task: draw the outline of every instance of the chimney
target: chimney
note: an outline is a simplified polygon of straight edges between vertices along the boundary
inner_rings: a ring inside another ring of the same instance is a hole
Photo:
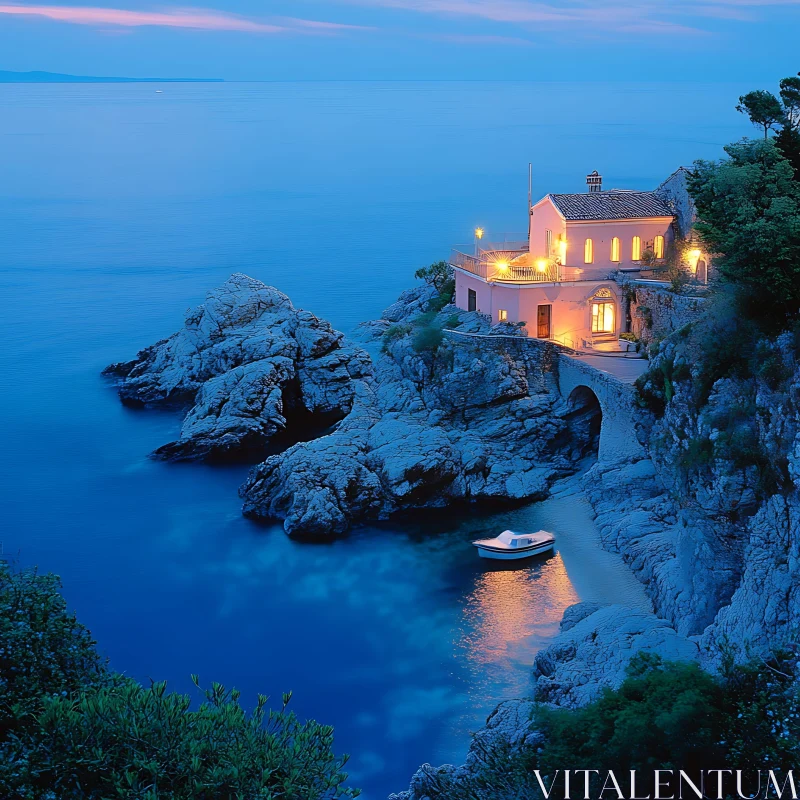
[[[602,177],[595,169],[593,172],[587,175],[586,182],[588,186],[588,192],[593,193],[602,191]]]

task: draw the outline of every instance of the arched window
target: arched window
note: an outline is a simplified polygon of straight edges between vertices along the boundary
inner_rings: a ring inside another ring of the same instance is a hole
[[[611,243],[611,262],[620,262],[620,239],[617,237],[613,237]]]
[[[587,238],[585,241],[584,256],[584,263],[589,264],[593,263],[593,242],[591,238]]]
[[[641,238],[638,236],[634,236],[632,240],[632,261],[639,261],[641,258]]]
[[[654,240],[654,253],[656,258],[660,259],[664,258],[664,236],[660,235],[657,235]]]

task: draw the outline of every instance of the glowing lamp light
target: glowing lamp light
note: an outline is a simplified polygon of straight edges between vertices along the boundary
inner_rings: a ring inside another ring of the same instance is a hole
[[[501,260],[496,262],[495,265],[497,268],[503,271],[507,270],[509,267],[509,262],[505,260]]]
[[[687,254],[690,267],[692,271],[696,271],[698,262],[703,252],[699,249],[692,249]]]
[[[482,239],[484,235],[484,229],[480,227],[477,227],[474,232],[477,239]]]
[[[536,261],[535,267],[538,272],[543,273],[547,271],[547,267],[548,263],[546,259],[540,259]]]

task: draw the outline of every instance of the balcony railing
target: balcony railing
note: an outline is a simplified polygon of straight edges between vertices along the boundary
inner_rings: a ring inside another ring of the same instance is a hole
[[[544,283],[577,281],[588,279],[583,270],[579,268],[563,266],[550,262],[541,265],[513,264],[514,260],[528,250],[479,250],[477,257],[455,248],[450,255],[450,264],[471,273],[488,281],[514,283]]]

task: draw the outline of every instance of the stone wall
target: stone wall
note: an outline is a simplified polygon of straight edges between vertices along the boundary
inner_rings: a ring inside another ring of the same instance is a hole
[[[647,286],[639,284],[630,284],[630,304],[631,330],[646,346],[653,341],[662,339],[681,328],[688,323],[695,321],[699,318],[707,301],[706,298],[680,295],[658,286]]]
[[[696,210],[693,202],[688,192],[687,181],[688,170],[684,167],[680,167],[671,175],[655,190],[657,195],[671,207],[676,218],[678,232],[681,237],[686,238],[690,236],[696,216]]]

